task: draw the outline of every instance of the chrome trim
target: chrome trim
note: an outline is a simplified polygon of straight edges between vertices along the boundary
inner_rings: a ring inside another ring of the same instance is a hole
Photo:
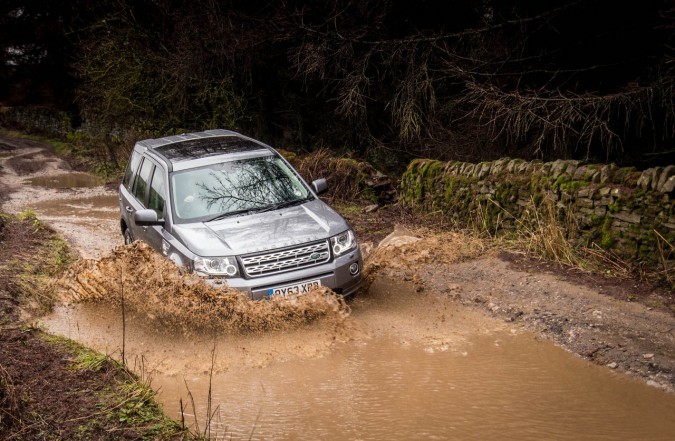
[[[330,261],[331,256],[329,243],[328,239],[323,241],[302,246],[269,253],[256,254],[241,257],[241,261],[243,265],[246,275],[253,278],[290,271],[297,269],[310,267],[325,263]],[[312,256],[318,254],[318,258],[312,259]]]

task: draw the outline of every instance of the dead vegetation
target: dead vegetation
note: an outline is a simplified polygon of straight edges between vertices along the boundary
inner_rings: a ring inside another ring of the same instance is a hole
[[[675,290],[674,277],[668,261],[668,255],[675,250],[674,246],[656,232],[658,239],[656,252],[662,267],[649,269],[639,262],[629,262],[621,258],[610,250],[606,250],[594,243],[590,246],[572,243],[570,238],[574,237],[578,222],[572,211],[545,198],[540,204],[530,201],[523,217],[517,220],[515,231],[496,238],[501,248],[525,254],[537,258],[586,272],[607,275],[624,279],[634,279],[662,286],[671,291]]]
[[[309,182],[321,178],[328,178],[329,188],[325,197],[334,201],[363,201],[370,202],[391,200],[396,193],[388,177],[381,173],[368,163],[345,157],[337,157],[327,149],[321,149],[306,155],[293,157],[292,162],[302,176]]]
[[[2,365],[0,363],[0,433],[11,428],[21,421],[18,418],[22,411],[22,403],[18,396],[16,389],[12,382],[12,379]]]

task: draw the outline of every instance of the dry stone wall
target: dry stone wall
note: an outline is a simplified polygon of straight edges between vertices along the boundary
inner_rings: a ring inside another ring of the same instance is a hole
[[[402,178],[400,198],[402,203],[430,212],[439,211],[461,225],[477,223],[495,232],[509,231],[539,218],[543,208],[552,206],[559,225],[565,228],[568,239],[576,245],[597,246],[610,250],[623,259],[644,262],[650,266],[663,268],[665,256],[667,268],[675,269],[675,252],[670,252],[675,242],[675,166],[657,167],[642,171],[631,168],[620,168],[613,164],[584,164],[579,161],[565,160],[546,162],[505,158],[495,161],[476,164],[454,161],[450,162],[422,159],[412,161]]]

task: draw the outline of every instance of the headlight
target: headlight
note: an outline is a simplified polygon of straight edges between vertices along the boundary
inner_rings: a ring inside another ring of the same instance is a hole
[[[356,239],[354,233],[350,230],[348,230],[335,236],[331,237],[331,243],[334,256],[339,256],[343,254],[356,248],[357,244]]]
[[[229,277],[235,277],[239,275],[238,266],[235,257],[226,257],[210,258],[196,257],[193,261],[194,267],[194,271],[203,275],[215,275]]]

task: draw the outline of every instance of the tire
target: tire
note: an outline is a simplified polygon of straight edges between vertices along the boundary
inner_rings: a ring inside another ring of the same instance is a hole
[[[125,228],[125,229],[123,233],[124,241],[125,245],[130,245],[132,244],[134,240],[130,230],[129,228]]]

